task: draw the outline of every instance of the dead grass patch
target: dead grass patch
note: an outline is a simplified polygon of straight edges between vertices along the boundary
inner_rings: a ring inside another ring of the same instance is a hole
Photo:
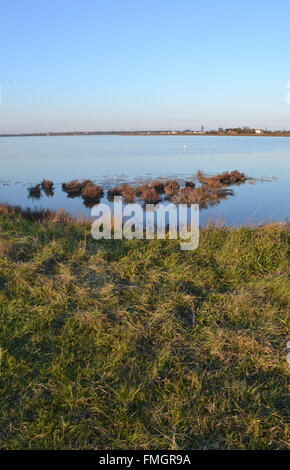
[[[240,184],[245,182],[246,181],[246,177],[244,173],[240,173],[239,171],[235,170],[234,170],[230,172],[226,171],[220,174],[213,176],[208,176],[210,177],[205,176],[203,172],[202,171],[198,171],[196,175],[199,181],[200,182],[208,185],[214,187],[227,186],[235,184]]]
[[[81,192],[81,195],[84,200],[89,201],[96,201],[100,199],[104,194],[103,189],[99,186],[92,183],[87,183],[83,188]]]
[[[175,180],[167,180],[164,185],[164,190],[166,194],[166,196],[170,196],[174,194],[178,191],[179,187],[179,183]]]
[[[172,202],[177,203],[199,204],[201,208],[205,208],[209,205],[213,205],[218,203],[221,199],[225,199],[229,196],[233,196],[233,191],[229,189],[219,188],[210,188],[206,186],[202,186],[195,188],[187,187],[183,188],[174,196],[171,199]]]

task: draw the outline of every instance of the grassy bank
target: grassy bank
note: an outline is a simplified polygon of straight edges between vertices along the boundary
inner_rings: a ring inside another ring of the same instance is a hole
[[[34,222],[15,214],[0,215],[0,267],[1,309],[0,313],[1,381],[0,447],[8,449],[28,448],[41,449],[80,448],[135,449],[210,449],[214,448],[263,449],[286,449],[290,439],[287,433],[287,411],[289,407],[287,381],[289,366],[286,361],[287,323],[287,231],[285,227],[275,226],[253,230],[243,228],[233,231],[213,229],[201,231],[199,249],[191,252],[180,251],[179,241],[94,241],[88,226],[70,223]]]

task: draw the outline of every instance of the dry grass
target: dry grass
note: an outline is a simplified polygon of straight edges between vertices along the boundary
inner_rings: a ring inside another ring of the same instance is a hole
[[[157,203],[161,200],[160,195],[155,188],[156,187],[149,187],[145,189],[144,189],[141,194],[141,199],[142,199],[147,203]]]
[[[228,185],[239,184],[243,183],[246,181],[246,177],[244,173],[240,173],[239,171],[235,170],[231,172],[226,171],[220,174],[214,176],[208,177],[205,176],[203,172],[199,171],[197,173],[197,177],[200,182],[208,185],[213,187],[230,186]]]
[[[23,209],[19,206],[13,206],[6,204],[0,203],[0,215],[5,216],[20,216],[22,219],[34,222],[59,222],[67,224],[74,224],[78,221],[71,215],[62,209],[56,211],[48,209],[32,210],[29,208]]]
[[[199,204],[201,209],[205,208],[209,205],[214,205],[218,203],[221,199],[225,199],[229,196],[233,196],[233,191],[229,189],[223,188],[218,188],[208,187],[205,185],[195,188],[189,187],[181,188],[179,192],[171,198],[171,202],[178,203]]]
[[[44,194],[48,197],[53,197],[54,195],[54,191],[49,189],[43,189]]]
[[[136,192],[135,192],[134,188],[133,188],[128,184],[122,184],[121,187],[121,193],[125,200],[125,201],[132,202],[133,202],[136,196]]]
[[[73,180],[67,183],[63,183],[62,186],[63,191],[67,193],[69,197],[75,197],[80,196],[82,191],[85,187],[87,185],[93,183],[89,180],[84,180],[81,182],[80,182],[77,180]]]
[[[148,184],[144,184],[140,186],[136,189],[136,196],[140,197],[143,200],[147,203],[157,203],[161,200],[161,196],[160,196],[163,191],[163,184],[158,182],[153,182],[150,187]]]
[[[104,194],[103,190],[100,186],[90,183],[86,183],[81,192],[81,194],[82,198],[86,201],[98,201]]]
[[[1,346],[0,431],[0,448],[5,449],[167,449],[171,450],[206,449],[289,449],[289,412],[288,391],[289,367],[286,360],[286,344],[289,337],[289,293],[287,253],[289,234],[284,226],[273,226],[257,230],[242,228],[236,230],[218,229],[211,226],[201,231],[198,250],[190,252],[180,251],[179,240],[93,240],[90,234],[90,226],[74,223],[31,222],[23,211],[0,206],[0,342]]]
[[[42,189],[47,190],[52,190],[53,188],[53,181],[43,179],[41,183],[41,185]]]
[[[166,196],[170,196],[174,194],[178,191],[179,187],[179,183],[175,180],[167,180],[164,185],[164,190],[166,194]]]
[[[163,194],[164,192],[164,183],[159,181],[155,181],[151,183],[150,187],[155,189],[158,192],[156,193]]]

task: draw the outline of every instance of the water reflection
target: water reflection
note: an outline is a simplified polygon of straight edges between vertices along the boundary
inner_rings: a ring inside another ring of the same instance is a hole
[[[28,188],[28,198],[33,199],[40,199],[42,196],[41,191],[40,184],[37,184],[37,185],[29,187]]]

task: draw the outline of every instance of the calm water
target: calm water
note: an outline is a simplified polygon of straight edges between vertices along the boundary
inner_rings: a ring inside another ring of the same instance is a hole
[[[52,208],[57,209],[62,207],[75,214],[80,213],[89,215],[91,211],[84,206],[81,198],[71,199],[61,190],[61,183],[73,179],[91,179],[106,188],[124,181],[132,182],[148,180],[164,177],[174,177],[182,179],[192,179],[197,169],[201,169],[206,173],[213,174],[236,169],[256,179],[255,184],[246,183],[240,186],[233,186],[235,196],[222,201],[217,206],[201,211],[200,220],[203,225],[208,220],[224,220],[227,224],[258,223],[270,220],[276,221],[285,220],[289,215],[290,186],[289,181],[290,139],[265,137],[161,136],[72,136],[67,137],[36,137],[0,138],[0,201],[24,207]],[[39,200],[28,199],[27,186],[39,183],[44,178],[54,180],[55,192],[53,197],[42,196]]]

